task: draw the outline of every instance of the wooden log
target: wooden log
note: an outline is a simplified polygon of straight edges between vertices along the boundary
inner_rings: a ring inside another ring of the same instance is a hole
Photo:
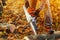
[[[60,31],[55,31],[54,34],[48,35],[50,34],[44,34],[38,35],[26,36],[22,39],[25,40],[55,40],[59,38],[60,38]]]

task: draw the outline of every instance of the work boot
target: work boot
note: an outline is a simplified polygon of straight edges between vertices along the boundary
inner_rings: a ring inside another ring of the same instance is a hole
[[[54,30],[51,30],[47,33],[51,34],[54,34]]]
[[[53,34],[54,33],[54,29],[53,31],[51,27],[46,27],[46,32],[49,34]]]

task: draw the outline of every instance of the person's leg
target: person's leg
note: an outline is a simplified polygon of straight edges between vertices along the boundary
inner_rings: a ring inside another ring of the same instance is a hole
[[[30,8],[31,7],[36,8],[37,0],[28,0]]]
[[[39,30],[38,29],[36,25],[36,17],[32,17],[32,22],[34,26],[35,30]]]

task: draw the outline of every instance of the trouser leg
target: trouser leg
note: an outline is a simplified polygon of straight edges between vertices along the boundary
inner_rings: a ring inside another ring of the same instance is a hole
[[[34,26],[35,30],[39,30],[38,29],[36,25],[36,17],[32,17],[32,22]]]

